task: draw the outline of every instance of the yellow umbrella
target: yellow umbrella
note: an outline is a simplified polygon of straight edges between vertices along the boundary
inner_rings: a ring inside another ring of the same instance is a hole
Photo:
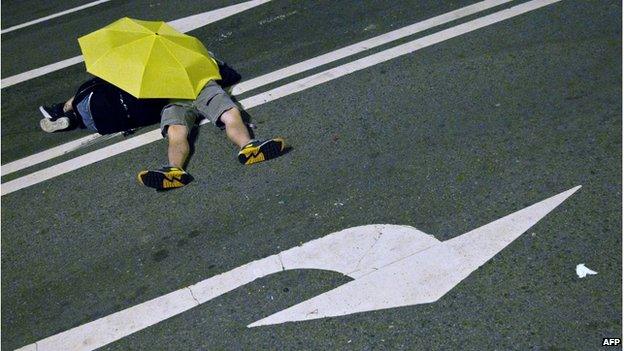
[[[85,61],[88,72],[105,80],[139,98],[169,98],[194,99],[205,84],[212,79],[221,79],[217,64],[200,41],[193,37],[183,34],[161,21],[143,21],[125,17],[105,27],[78,39]]]

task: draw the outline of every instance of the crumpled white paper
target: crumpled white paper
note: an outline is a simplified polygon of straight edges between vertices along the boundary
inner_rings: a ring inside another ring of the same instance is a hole
[[[576,265],[576,274],[577,274],[579,278],[583,278],[587,276],[588,275],[593,275],[597,274],[597,272],[590,269],[585,266],[584,263],[583,263]]]

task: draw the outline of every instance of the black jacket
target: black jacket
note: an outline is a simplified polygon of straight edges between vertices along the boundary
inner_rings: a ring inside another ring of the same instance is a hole
[[[109,134],[132,129],[157,123],[160,121],[160,114],[162,109],[167,103],[168,99],[137,99],[128,93],[105,81],[99,78],[94,77],[80,86],[73,100],[73,108],[77,115],[79,115],[76,105],[80,102],[87,96],[92,93],[90,104],[90,109],[93,120],[98,133],[103,134]]]
[[[138,99],[121,89],[95,76],[80,86],[73,100],[73,109],[80,118],[76,105],[91,93],[90,110],[97,131],[101,134],[108,134],[130,130],[160,122],[162,108],[167,105],[169,99]],[[220,72],[223,78],[216,82],[225,87],[230,86],[241,80],[240,74],[223,62],[218,61]]]

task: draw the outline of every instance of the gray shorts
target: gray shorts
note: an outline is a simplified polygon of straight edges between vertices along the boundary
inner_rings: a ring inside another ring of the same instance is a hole
[[[203,88],[195,100],[173,100],[167,105],[163,109],[161,113],[161,133],[166,137],[168,125],[184,125],[190,130],[196,126],[198,120],[205,118],[209,120],[217,126],[221,126],[220,117],[224,112],[232,108],[237,107],[228,94],[214,81],[210,81]]]

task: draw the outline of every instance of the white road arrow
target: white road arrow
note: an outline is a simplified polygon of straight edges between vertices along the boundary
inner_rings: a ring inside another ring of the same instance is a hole
[[[251,324],[249,327],[345,315],[361,312],[435,302],[532,226],[580,188],[579,186],[447,241],[442,242],[414,228],[394,225],[374,225],[348,229],[308,243],[302,246],[281,253],[284,269],[316,268],[334,270],[355,278],[355,280]]]
[[[339,287],[253,323],[249,327],[345,315],[354,313],[434,302],[441,297],[559,205],[581,187],[578,186],[457,237],[443,242],[412,227],[386,224],[368,225],[346,229],[306,243],[302,245],[250,263],[192,285],[30,344],[19,350],[93,350],[181,313],[264,276],[292,269],[319,269],[339,272],[355,279]]]

